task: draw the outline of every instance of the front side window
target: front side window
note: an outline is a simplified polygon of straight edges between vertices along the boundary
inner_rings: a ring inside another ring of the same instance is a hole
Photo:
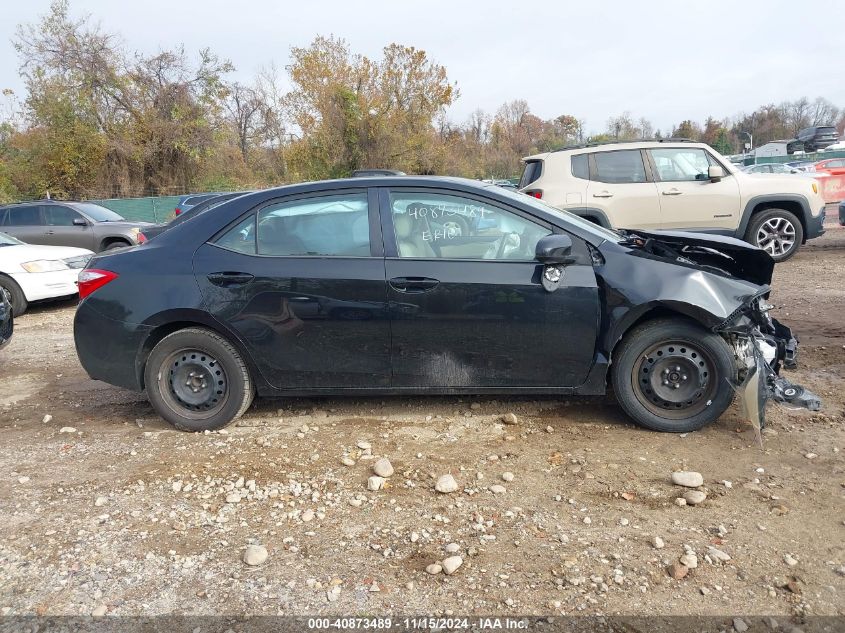
[[[44,207],[45,223],[50,226],[73,226],[74,219],[81,219],[81,216],[76,212],[66,207],[51,205]]]
[[[10,208],[8,216],[7,225],[12,226],[36,226],[41,224],[41,218],[38,206],[22,206],[20,207]]]
[[[398,253],[401,258],[427,258],[529,261],[534,259],[537,243],[541,237],[551,234],[549,229],[514,213],[482,201],[442,192],[391,192],[391,210]]]
[[[646,182],[645,168],[640,150],[625,150],[621,151],[599,152],[593,154],[595,164],[596,180],[607,183],[641,183]]]
[[[678,181],[700,181],[708,179],[708,169],[711,164],[706,152],[699,148],[663,148],[650,150],[651,156],[656,168],[658,179],[665,182]]]
[[[282,256],[322,256],[365,257],[370,255],[369,220],[367,194],[362,192],[309,198],[273,204],[260,210],[257,215],[257,249],[259,255]]]

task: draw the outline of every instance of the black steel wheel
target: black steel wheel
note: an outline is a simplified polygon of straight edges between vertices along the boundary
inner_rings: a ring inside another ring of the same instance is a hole
[[[150,401],[157,413],[180,430],[201,431],[218,429],[240,416],[248,407],[254,396],[254,388],[247,368],[238,352],[226,339],[214,332],[201,328],[187,328],[168,335],[155,346],[149,356],[145,368],[145,384]]]
[[[714,362],[709,354],[693,343],[675,340],[658,343],[643,352],[633,368],[631,378],[635,393],[642,404],[655,414],[672,419],[683,419],[700,412],[706,408],[711,400],[717,386],[716,381],[712,380],[714,373]]]
[[[628,415],[639,424],[652,430],[672,432],[687,432],[699,429],[718,418],[729,406],[733,398],[733,390],[730,383],[735,377],[734,355],[728,344],[722,337],[703,328],[694,322],[679,316],[649,321],[636,327],[627,333],[613,353],[611,375],[614,391],[619,403]]]

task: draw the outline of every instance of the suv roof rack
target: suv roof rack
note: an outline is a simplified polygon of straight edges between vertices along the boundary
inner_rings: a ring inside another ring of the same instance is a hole
[[[579,144],[569,145],[553,150],[553,152],[566,151],[576,149],[580,149],[592,147],[598,147],[603,145],[614,144],[637,143],[656,142],[660,143],[667,142],[688,142],[690,143],[699,142],[692,139],[681,137],[672,137],[670,138],[660,138],[625,140],[611,140],[583,143]]]

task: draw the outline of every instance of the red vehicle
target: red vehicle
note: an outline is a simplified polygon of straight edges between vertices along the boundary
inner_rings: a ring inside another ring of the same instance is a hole
[[[835,158],[818,161],[814,164],[814,171],[817,172],[827,173],[833,175],[845,175],[845,158]]]

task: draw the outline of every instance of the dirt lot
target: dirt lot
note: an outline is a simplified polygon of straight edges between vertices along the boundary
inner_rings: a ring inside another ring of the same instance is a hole
[[[645,432],[628,423],[611,399],[527,400],[480,398],[375,398],[257,402],[237,425],[212,435],[175,432],[155,416],[143,396],[89,380],[76,360],[71,333],[73,303],[37,307],[18,320],[14,342],[0,354],[0,608],[3,614],[386,614],[761,614],[789,617],[845,614],[845,390],[845,229],[832,229],[777,269],[773,297],[777,317],[791,325],[802,340],[801,368],[788,374],[824,398],[821,413],[772,408],[762,451],[735,408],[705,431],[681,436]],[[675,505],[684,490],[669,481],[677,468],[702,472],[707,498],[701,506]],[[396,470],[382,491],[366,489],[374,461],[386,455]],[[697,554],[697,566],[679,581],[670,577],[665,569],[688,551]],[[426,566],[456,554],[464,561],[452,575],[426,573]],[[256,567],[242,561],[247,545],[260,543],[270,555]],[[448,472],[457,479],[459,491],[449,494],[434,492],[435,479]],[[501,414],[516,413],[518,425],[502,425]]]

